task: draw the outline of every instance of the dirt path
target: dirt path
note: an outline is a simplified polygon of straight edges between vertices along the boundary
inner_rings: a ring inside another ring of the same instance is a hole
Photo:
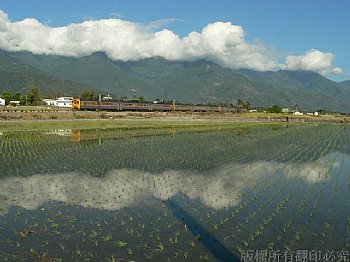
[[[275,114],[253,113],[220,113],[186,112],[112,112],[82,111],[60,110],[55,110],[39,107],[35,108],[30,108],[31,110],[20,108],[9,110],[0,110],[0,121],[7,121],[40,120],[65,120],[88,119],[141,119],[164,120],[169,120],[174,121],[179,120],[183,121],[190,120],[215,120],[241,122],[316,122],[314,123],[326,122],[343,123],[350,122],[350,116],[331,115],[313,116],[306,115],[300,116],[296,116],[289,114]]]

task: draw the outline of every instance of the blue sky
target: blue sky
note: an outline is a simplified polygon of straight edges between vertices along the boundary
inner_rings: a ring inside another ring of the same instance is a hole
[[[291,1],[282,0],[276,1],[246,0],[242,1],[226,0],[211,1],[207,0],[182,0],[177,1],[157,0],[90,0],[63,0],[59,1],[53,0],[0,0],[0,10],[4,11],[12,22],[22,20],[26,18],[33,17],[51,27],[64,26],[71,23],[80,23],[85,20],[92,19],[119,18],[123,20],[140,23],[148,23],[159,20],[175,19],[163,26],[183,38],[193,31],[201,32],[202,28],[211,23],[220,21],[242,26],[244,30],[246,40],[250,42],[257,39],[266,45],[272,47],[281,57],[289,55],[303,55],[307,50],[315,49],[325,52],[330,52],[334,54],[333,66],[342,68],[343,74],[328,76],[333,79],[338,80],[350,79],[350,36],[349,32],[350,20],[348,13],[350,9],[350,1],[330,0],[317,1],[313,0],[304,1],[298,0]]]

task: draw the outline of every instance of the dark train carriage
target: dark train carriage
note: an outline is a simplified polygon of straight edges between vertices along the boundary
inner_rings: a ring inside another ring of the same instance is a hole
[[[193,111],[193,106],[191,105],[175,105],[175,110],[178,111]]]
[[[209,107],[205,105],[193,105],[193,111],[196,112],[207,112],[209,109]]]
[[[206,106],[207,110],[207,112],[221,112],[221,110],[222,110],[220,106]]]
[[[232,112],[230,113],[237,112],[237,109],[235,107],[229,106],[227,107],[225,107],[225,111],[228,112]]]
[[[105,102],[87,101],[81,101],[80,104],[80,110],[120,110],[119,103],[115,102]]]
[[[172,111],[174,110],[174,106],[170,104],[151,104],[151,111]]]
[[[99,102],[100,110],[120,110],[120,104],[117,102]]]
[[[120,109],[121,110],[126,110],[143,111],[151,111],[151,104],[143,103],[119,103]]]
[[[224,107],[222,107],[222,112],[232,113],[237,111],[236,110],[234,107],[230,107],[226,106]]]

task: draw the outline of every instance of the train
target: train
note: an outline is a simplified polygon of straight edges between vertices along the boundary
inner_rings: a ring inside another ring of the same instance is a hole
[[[134,102],[112,101],[83,101],[79,98],[73,98],[72,103],[72,110],[91,110],[98,111],[102,110],[115,111],[150,111],[148,112],[157,111],[166,111],[199,112],[234,112],[237,110],[233,107],[226,106],[208,105],[203,105],[181,104],[170,103]]]

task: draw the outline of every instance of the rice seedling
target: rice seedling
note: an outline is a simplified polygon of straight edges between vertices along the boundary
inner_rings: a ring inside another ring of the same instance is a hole
[[[103,241],[111,241],[112,240],[112,236],[113,235],[109,234],[103,237],[102,238]]]
[[[270,126],[262,124],[251,124],[248,132],[240,132],[246,127],[233,125],[223,126],[218,130],[202,130],[196,133],[194,128],[186,127],[190,132],[176,130],[176,136],[168,136],[169,129],[158,128],[81,130],[80,143],[71,144],[69,137],[52,134],[44,135],[42,131],[21,132],[4,131],[0,139],[0,145],[3,151],[0,157],[0,245],[5,247],[3,257],[10,258],[20,252],[31,248],[37,256],[50,256],[67,261],[73,259],[104,261],[180,260],[221,260],[211,256],[212,251],[206,241],[213,238],[219,243],[236,254],[248,248],[288,249],[322,247],[328,247],[335,234],[334,221],[341,207],[341,198],[346,192],[343,185],[350,168],[347,155],[350,131],[348,127],[342,129],[335,125],[291,125],[272,132]],[[163,202],[170,198],[180,204],[181,210],[173,210]],[[339,219],[348,229],[349,205],[344,213]],[[316,245],[311,244],[316,235],[319,240]],[[189,214],[195,222],[191,223],[185,215]],[[322,221],[322,227],[317,225],[316,221]],[[197,233],[204,228],[206,233]],[[350,183],[347,179],[346,189]]]
[[[120,241],[116,241],[115,243],[114,241],[114,245],[117,247],[121,247],[119,248],[126,247],[128,243],[126,242]]]

